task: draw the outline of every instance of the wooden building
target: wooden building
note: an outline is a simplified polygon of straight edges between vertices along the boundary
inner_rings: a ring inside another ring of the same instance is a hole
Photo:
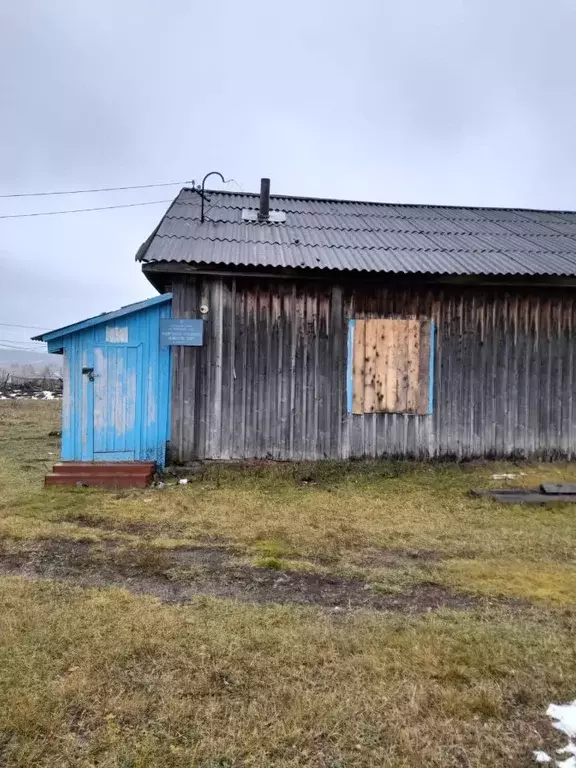
[[[430,457],[516,456],[573,457],[576,447],[576,379],[573,330],[576,326],[576,214],[563,212],[401,205],[269,196],[265,182],[260,195],[218,192],[183,189],[137,255],[146,276],[159,291],[173,291],[173,317],[204,319],[206,339],[202,347],[173,347],[170,451],[174,460],[251,458],[312,459],[375,456]]]
[[[182,462],[198,459],[311,459],[388,456],[401,457],[573,457],[576,452],[576,364],[573,333],[576,326],[576,214],[569,212],[399,205],[269,195],[264,182],[260,195],[184,188],[136,255],[148,280],[166,299],[164,320],[182,324],[166,343],[164,372],[171,370],[171,395],[157,401],[164,407],[169,458]],[[146,376],[148,354],[158,359],[159,327],[148,323],[140,376]],[[75,382],[83,377],[81,357],[75,357]],[[153,448],[156,463],[163,464],[162,449]],[[71,412],[78,412],[82,401],[71,399]],[[83,439],[71,435],[69,445],[80,445]],[[71,420],[81,430],[81,419]]]
[[[61,462],[46,478],[46,484],[73,484],[77,482],[118,487],[145,485],[152,477],[156,468],[164,466],[170,423],[170,347],[161,342],[161,326],[171,315],[171,294],[164,294],[45,333],[35,338],[47,342],[49,352],[63,355],[63,385]]]

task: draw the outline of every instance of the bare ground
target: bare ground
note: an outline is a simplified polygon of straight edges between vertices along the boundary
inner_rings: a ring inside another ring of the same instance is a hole
[[[112,586],[124,588],[133,593],[151,595],[167,603],[185,603],[200,595],[224,597],[257,604],[273,603],[311,605],[336,611],[363,608],[378,611],[420,613],[441,608],[468,609],[487,602],[479,598],[454,591],[437,584],[426,582],[415,585],[404,591],[381,595],[369,584],[361,580],[304,571],[283,571],[262,567],[254,567],[234,560],[234,552],[225,547],[219,546],[166,550],[133,549],[121,548],[111,542],[95,546],[91,543],[49,540],[24,549],[6,547],[0,554],[0,574],[22,576],[32,579],[53,579],[88,587]]]

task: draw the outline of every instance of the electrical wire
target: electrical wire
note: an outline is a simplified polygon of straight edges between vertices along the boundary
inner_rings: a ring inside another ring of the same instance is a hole
[[[226,186],[231,183],[233,183],[236,185],[237,191],[242,192],[240,193],[245,194],[244,188],[240,185],[236,179],[232,178],[227,180],[226,185]]]
[[[3,339],[0,342],[0,343],[5,344],[5,343],[9,344],[13,346],[20,346],[25,345],[23,346],[31,347],[32,343],[37,344],[44,344],[44,342],[35,342],[23,340]]]
[[[245,194],[244,190],[240,184],[235,179],[231,178],[224,182],[226,189],[230,183],[234,183],[238,189],[242,194]],[[210,211],[217,204],[214,203],[208,207],[205,211],[204,215],[207,216]],[[214,193],[219,191],[217,190],[206,190],[206,192],[210,192]],[[207,202],[211,198],[206,198]]]
[[[49,329],[45,327],[41,327],[34,325],[25,325],[9,323],[0,322],[0,326],[9,327],[21,328],[26,329],[49,330]]]
[[[38,352],[43,353],[43,350],[37,347],[36,348],[32,347],[14,345],[4,343],[0,344],[0,349],[7,349],[21,351],[34,352]]]
[[[112,209],[127,208],[157,204],[164,204],[174,202],[171,198],[170,200],[164,200],[140,202],[135,203],[96,207],[69,210],[42,212],[35,212],[18,214],[0,215],[0,219],[7,219],[29,217],[47,216],[97,211]]]
[[[116,191],[162,187],[191,184],[195,182],[185,181],[177,181],[173,182],[167,182],[128,186],[100,188],[82,189],[63,191],[51,191],[33,192],[4,194],[0,194],[0,198],[4,199],[9,198],[34,197],[45,196],[67,195],[91,193],[96,193]]]

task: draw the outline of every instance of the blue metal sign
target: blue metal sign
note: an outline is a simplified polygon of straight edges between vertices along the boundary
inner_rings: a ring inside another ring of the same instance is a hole
[[[202,346],[203,342],[203,333],[204,321],[196,319],[170,318],[162,318],[160,321],[160,339],[162,347],[175,346]]]

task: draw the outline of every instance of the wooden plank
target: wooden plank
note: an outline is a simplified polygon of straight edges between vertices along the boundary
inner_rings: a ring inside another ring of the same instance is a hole
[[[306,288],[298,286],[295,303],[295,319],[296,335],[295,339],[294,396],[294,409],[293,413],[294,427],[293,433],[294,437],[293,453],[291,459],[305,459],[304,453],[306,407],[305,377],[306,373],[306,325],[305,316]]]
[[[397,362],[396,366],[397,370],[398,382],[394,412],[403,413],[407,412],[407,405],[409,381],[408,372],[408,325],[407,321],[401,320],[396,321],[396,346]]]
[[[344,346],[346,335],[345,312],[343,290],[340,286],[332,286],[329,290],[328,325],[327,330],[329,337],[329,354],[324,364],[324,370],[328,370],[329,406],[328,414],[330,434],[330,455],[334,458],[347,458],[347,450],[348,418],[346,406],[346,390],[343,385],[346,368],[346,358],[344,354]]]
[[[378,340],[378,320],[367,320],[365,331],[365,358],[364,381],[364,413],[374,413],[378,408],[378,403],[376,395],[375,382]]]
[[[364,413],[364,379],[365,357],[365,331],[366,321],[358,319],[355,322],[353,361],[353,407],[352,411],[355,415]]]
[[[394,413],[428,413],[429,381],[428,377],[430,352],[429,340],[430,324],[426,322],[427,334],[422,334],[422,323],[414,318],[408,320],[387,318],[356,321],[354,344],[353,377],[353,413],[389,412]]]
[[[377,321],[378,334],[377,341],[378,346],[376,358],[375,383],[377,410],[381,412],[386,410],[386,398],[387,394],[386,387],[387,381],[390,338],[390,323],[386,319]]]
[[[419,333],[420,337],[419,352],[418,392],[418,401],[416,410],[418,414],[424,415],[429,413],[429,392],[430,360],[430,347],[431,325],[429,320],[419,322]]]
[[[388,320],[387,337],[387,366],[386,389],[386,396],[384,406],[384,410],[388,412],[396,412],[396,407],[398,380],[398,371],[397,367],[398,363],[398,321],[392,320]]]
[[[419,357],[420,335],[420,324],[418,320],[414,319],[407,320],[407,335],[408,339],[407,362],[408,387],[407,396],[407,411],[411,413],[417,412],[419,401]]]
[[[246,287],[240,283],[236,295],[234,311],[235,315],[235,325],[237,329],[234,340],[234,406],[232,427],[233,433],[233,441],[232,454],[233,458],[243,458],[245,447],[245,424],[247,389],[246,385],[247,373],[247,334],[246,311]]]

